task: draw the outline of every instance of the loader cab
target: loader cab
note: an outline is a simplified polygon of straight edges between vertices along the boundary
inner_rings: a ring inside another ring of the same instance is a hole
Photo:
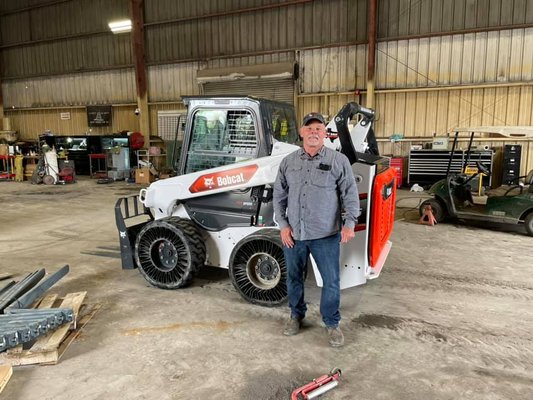
[[[237,168],[239,163],[271,155],[274,142],[281,142],[296,144],[299,138],[293,105],[274,101],[249,97],[206,97],[199,96],[182,98],[188,107],[188,114],[183,145],[178,170],[179,176],[236,164]],[[273,223],[273,211],[271,202],[261,200],[261,195],[264,191],[264,186],[232,190],[220,193],[187,199],[183,203],[189,217],[206,230],[217,231],[230,227],[252,226],[257,223],[260,211],[262,223]]]
[[[249,97],[204,97],[198,96],[182,98],[188,107],[188,115],[186,125],[184,141],[178,172],[181,175],[223,166],[270,155],[273,143],[279,141],[296,144],[299,138],[293,105],[274,101]]]

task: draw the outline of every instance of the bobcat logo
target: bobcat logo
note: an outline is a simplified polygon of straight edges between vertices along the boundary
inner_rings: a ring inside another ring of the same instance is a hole
[[[211,189],[215,186],[214,183],[214,177],[206,178],[204,176],[204,184],[207,188]]]

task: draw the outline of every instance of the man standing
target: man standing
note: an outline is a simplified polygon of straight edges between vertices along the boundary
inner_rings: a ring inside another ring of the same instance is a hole
[[[341,347],[344,343],[344,338],[339,326],[340,318],[340,286],[339,282],[340,268],[339,262],[340,252],[340,243],[348,243],[355,235],[354,229],[360,212],[358,192],[350,163],[346,156],[324,146],[326,135],[326,128],[323,116],[318,113],[310,113],[304,117],[300,135],[303,139],[303,148],[291,153],[281,162],[274,188],[274,210],[279,227],[288,271],[287,284],[289,303],[291,314],[283,333],[288,336],[297,334],[308,309],[304,300],[304,273],[310,253],[315,260],[323,281],[321,296],[320,309],[323,321],[327,329],[329,344],[333,347]]]

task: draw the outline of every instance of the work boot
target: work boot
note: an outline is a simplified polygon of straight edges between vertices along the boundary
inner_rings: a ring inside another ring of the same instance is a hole
[[[293,317],[291,316],[289,320],[287,322],[284,329],[283,334],[286,336],[292,336],[298,334],[300,329],[302,320],[304,318],[299,318]]]
[[[344,337],[342,332],[340,328],[338,326],[336,327],[327,327],[328,338],[330,346],[333,347],[340,347],[344,345]]]

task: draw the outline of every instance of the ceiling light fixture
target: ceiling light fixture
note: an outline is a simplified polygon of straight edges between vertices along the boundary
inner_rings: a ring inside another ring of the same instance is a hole
[[[127,19],[124,20],[109,22],[108,25],[111,30],[114,34],[130,32],[132,29],[132,25],[131,20]]]

